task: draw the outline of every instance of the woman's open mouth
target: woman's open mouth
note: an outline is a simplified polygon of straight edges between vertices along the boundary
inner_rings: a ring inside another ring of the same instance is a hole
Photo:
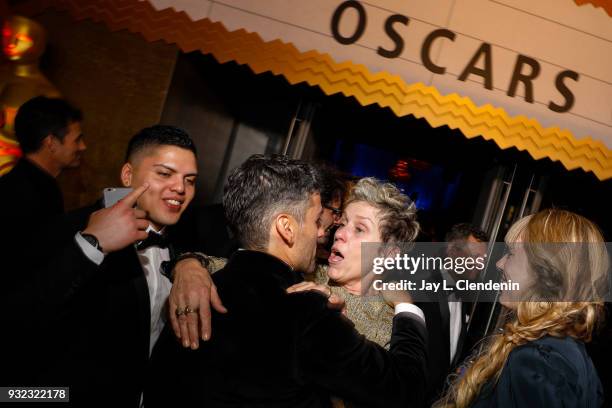
[[[334,247],[332,247],[330,257],[329,255],[328,261],[330,265],[333,264],[337,264],[341,262],[344,258],[343,254]]]

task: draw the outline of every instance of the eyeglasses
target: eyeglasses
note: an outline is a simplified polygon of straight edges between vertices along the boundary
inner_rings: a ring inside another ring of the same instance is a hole
[[[342,209],[337,207],[335,207],[328,205],[323,205],[323,208],[329,209],[332,213],[334,217],[338,217],[338,218],[342,216]]]

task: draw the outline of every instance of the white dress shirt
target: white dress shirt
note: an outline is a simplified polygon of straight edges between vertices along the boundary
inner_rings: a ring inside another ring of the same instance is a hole
[[[154,346],[160,335],[167,320],[167,301],[172,285],[169,279],[161,273],[161,263],[164,261],[169,261],[170,257],[168,248],[160,248],[156,246],[152,246],[143,250],[137,251],[138,257],[146,278],[148,287],[150,303],[150,355]],[[152,227],[149,229],[154,231]]]
[[[154,245],[143,250],[137,251],[138,258],[143,270],[147,282],[150,302],[150,354],[167,320],[167,309],[166,304],[171,288],[172,284],[167,277],[161,274],[161,262],[170,260],[169,251],[166,247],[162,249]],[[99,265],[103,262],[105,255],[82,237],[80,233],[76,233],[75,240],[85,255],[93,262]],[[161,233],[156,231],[150,224],[146,231],[147,232]]]
[[[453,360],[457,351],[457,347],[462,325],[462,303],[454,292],[448,296],[450,339],[450,362],[452,363]],[[449,272],[442,268],[441,273],[442,277],[447,283],[449,287],[451,283],[454,284],[455,280],[450,276]]]
[[[396,315],[403,312],[411,313],[412,314],[422,321],[425,326],[426,322],[425,316],[422,310],[417,306],[413,304],[409,303],[398,303],[394,308],[394,314]]]

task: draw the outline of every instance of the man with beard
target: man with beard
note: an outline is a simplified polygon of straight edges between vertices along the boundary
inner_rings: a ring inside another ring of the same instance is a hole
[[[170,319],[176,336],[180,339],[183,346],[195,349],[199,347],[200,339],[207,340],[210,336],[213,329],[210,325],[210,290],[215,290],[214,285],[210,285],[209,273],[214,273],[225,266],[227,259],[214,256],[205,251],[194,253],[186,253],[181,255],[182,260],[175,264],[174,277],[174,283],[170,292],[169,301],[171,311],[189,306],[199,310],[198,314],[183,314],[178,316],[174,313],[170,313]],[[317,240],[316,263],[315,270],[304,274],[304,280],[320,283],[327,282],[327,261],[333,241],[333,237],[342,213],[343,203],[347,192],[348,184],[339,171],[328,165],[319,164],[314,166],[320,185],[322,212],[320,220],[321,228],[324,232]],[[205,237],[200,233],[197,239],[187,238],[182,240],[192,241],[187,248],[193,250],[202,250],[193,245],[207,246],[206,241],[223,240],[222,233],[217,232]],[[223,223],[223,229],[227,228],[225,214],[218,214],[223,220],[216,219],[215,223]],[[343,300],[334,296],[332,300],[341,308]],[[209,214],[196,214],[201,218],[210,218]],[[204,258],[207,265],[204,269],[201,262]],[[221,306],[216,303],[212,305],[220,310]],[[233,237],[234,245],[239,246],[237,240]],[[184,218],[180,223],[185,224]],[[183,227],[181,233],[185,232]],[[222,212],[223,207],[219,206]],[[203,228],[210,231],[210,228]]]
[[[158,380],[151,400],[144,403],[156,406],[190,406],[213,407],[239,406],[258,407],[329,407],[331,393],[359,405],[387,407],[421,406],[424,398],[426,355],[426,333],[420,310],[412,304],[396,302],[390,351],[364,339],[339,312],[328,307],[326,297],[315,291],[287,294],[287,287],[302,281],[302,273],[310,273],[314,270],[317,239],[322,236],[320,187],[315,169],[306,163],[281,156],[267,158],[256,154],[232,172],[225,189],[223,201],[227,218],[240,240],[244,249],[236,252],[222,270],[212,275],[218,291],[228,311],[225,315],[213,312],[212,325],[215,334],[195,352],[175,344],[172,334],[168,330],[159,350],[158,368],[163,375],[154,375]],[[175,312],[183,315],[184,309],[180,306]]]

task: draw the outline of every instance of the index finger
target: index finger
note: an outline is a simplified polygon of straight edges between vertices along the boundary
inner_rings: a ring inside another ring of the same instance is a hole
[[[136,202],[145,191],[149,188],[149,184],[148,183],[144,183],[139,187],[135,189],[118,202],[119,205],[127,206],[128,208],[132,208],[136,203]]]

